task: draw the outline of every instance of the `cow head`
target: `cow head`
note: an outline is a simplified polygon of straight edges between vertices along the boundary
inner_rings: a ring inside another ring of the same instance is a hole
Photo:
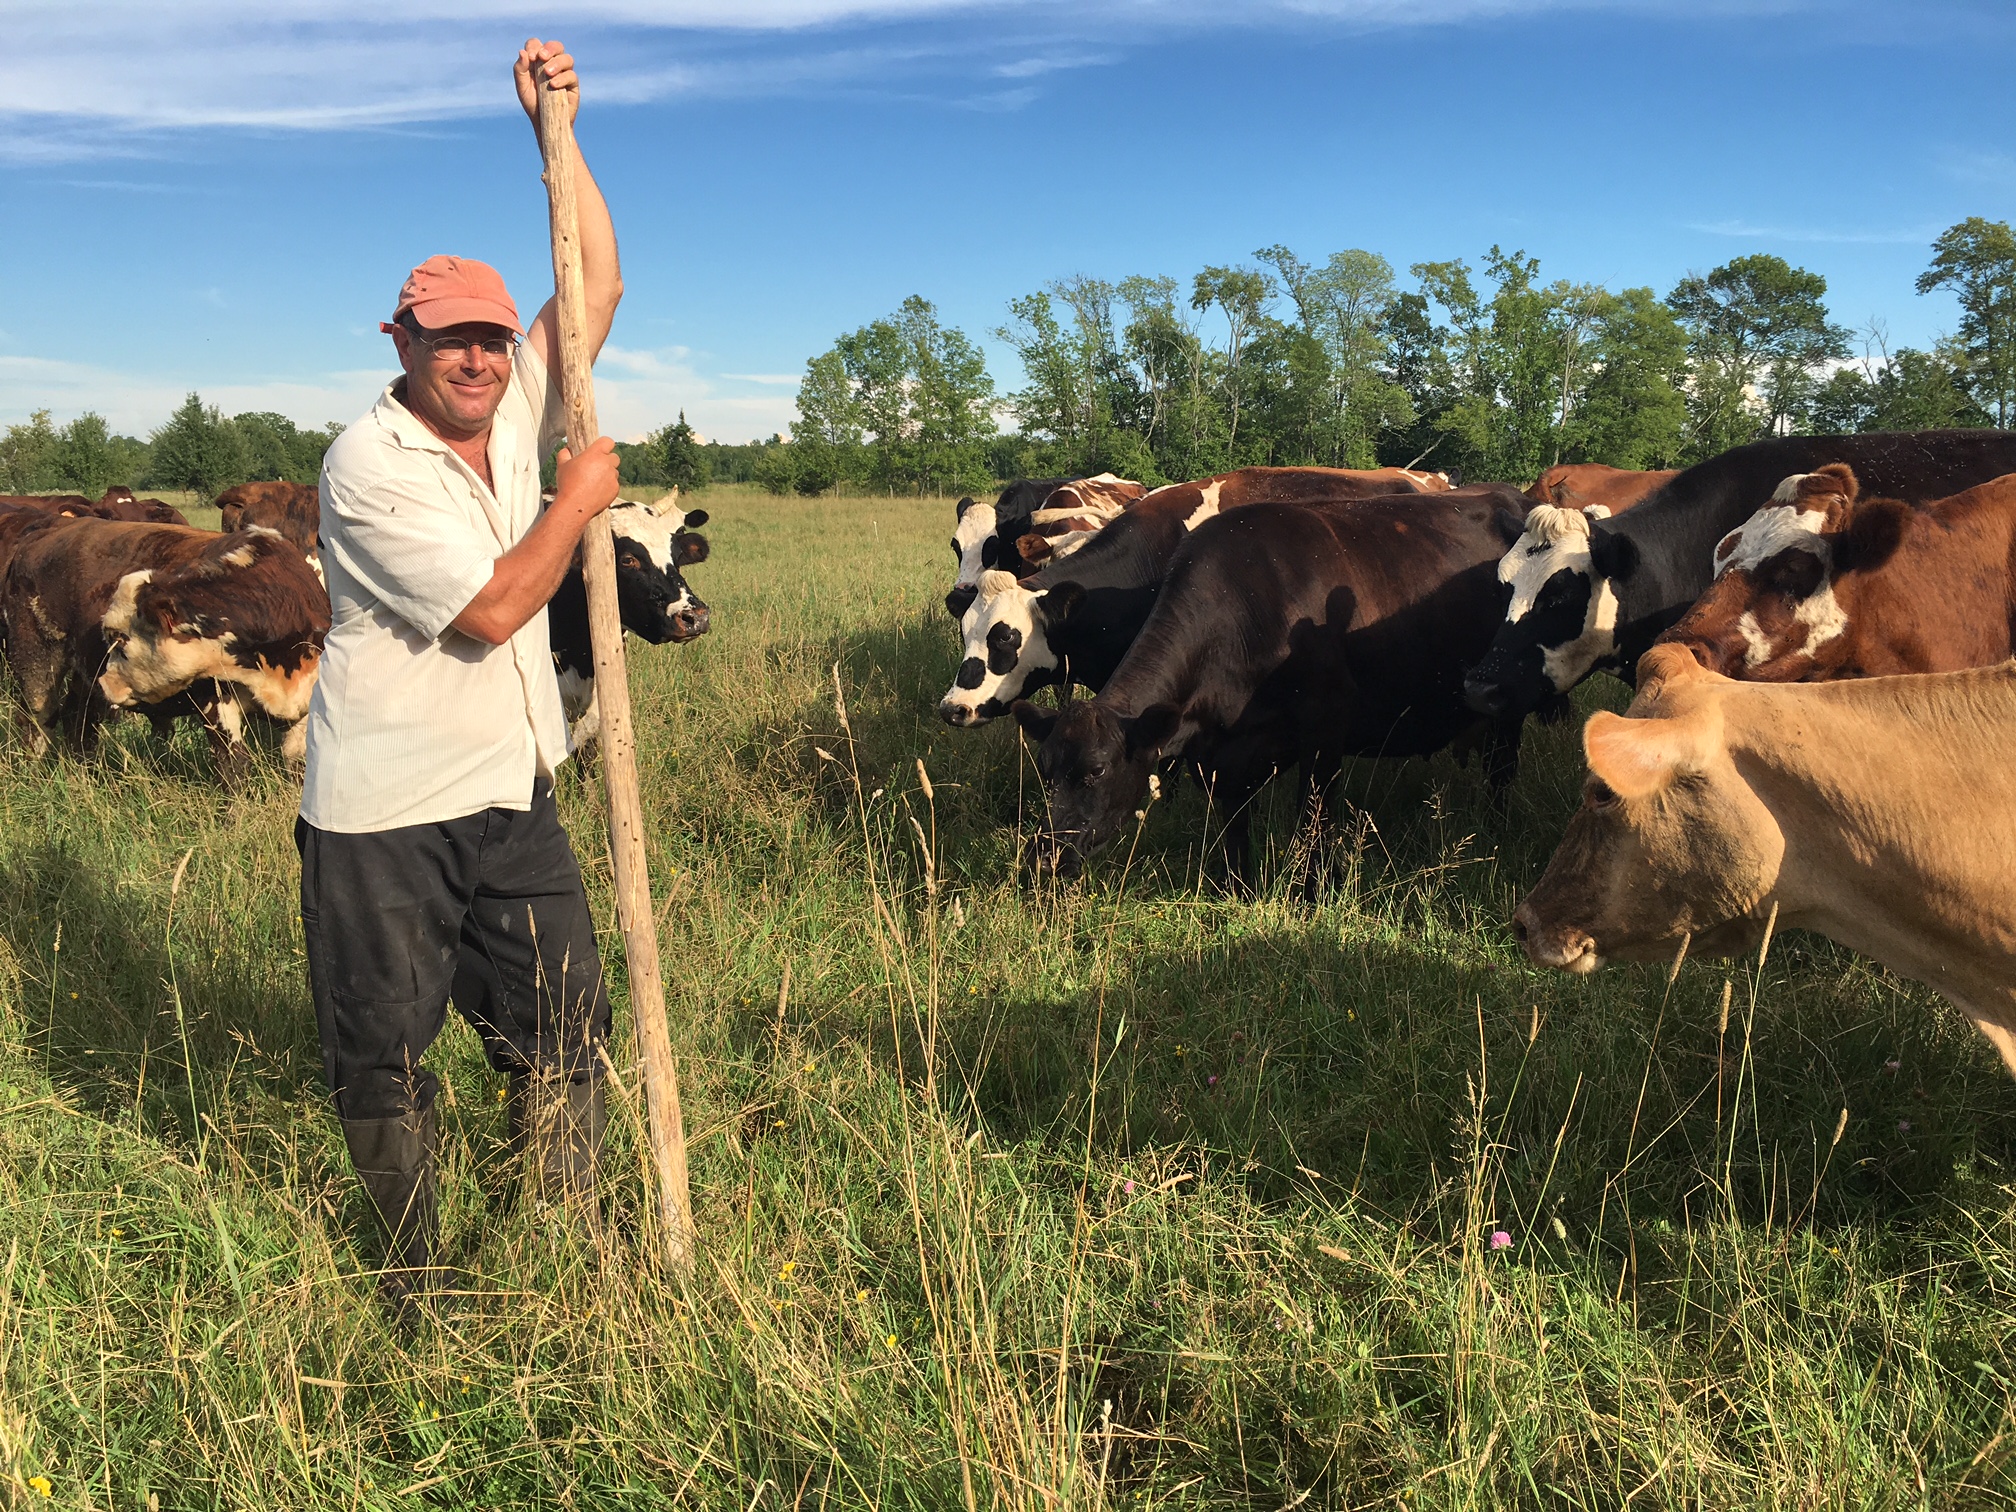
[[[327,594],[299,551],[272,530],[255,526],[207,545],[201,554],[158,577],[151,570],[128,573],[119,580],[101,623],[110,645],[98,688],[115,708],[161,703],[206,678],[244,689],[232,699],[242,705],[245,699],[272,718],[291,722],[305,715],[331,619]]]
[[[1738,771],[1724,740],[1718,692],[1728,683],[1700,667],[1684,647],[1655,645],[1641,663],[1641,692],[1626,717],[1599,711],[1584,728],[1584,747],[1589,769],[1583,800],[1539,883],[1513,916],[1514,932],[1534,963],[1581,974],[1593,971],[1606,959],[1669,960],[1686,934],[1705,955],[1738,953],[1757,943],[1786,844],[1770,811]]]
[[[1702,665],[1723,675],[1755,681],[1796,681],[1825,675],[1847,653],[1849,621],[1833,591],[1837,574],[1848,566],[1876,564],[1894,551],[1903,524],[1903,507],[1887,500],[1857,505],[1858,481],[1846,464],[1831,464],[1811,473],[1785,478],[1767,505],[1716,545],[1714,584],[1660,641],[1684,645]]]
[[[1023,700],[1012,706],[1019,725],[1040,742],[1036,760],[1047,797],[1047,820],[1032,849],[1037,864],[1062,876],[1076,875],[1086,861],[1106,847],[1140,805],[1156,763],[1177,732],[1181,716],[1172,705],[1156,705],[1138,715],[1122,715],[1094,700],[1071,702],[1052,715]]]
[[[963,619],[978,595],[981,575],[999,566],[1001,543],[997,540],[999,523],[994,505],[963,498],[958,503],[954,534],[951,539],[951,548],[958,562],[954,587],[945,599],[946,609],[956,619]]]
[[[1540,504],[1527,515],[1523,532],[1499,563],[1498,578],[1510,590],[1506,615],[1485,657],[1465,678],[1465,696],[1472,708],[1493,718],[1534,709],[1551,696],[1568,691],[1615,650],[1619,584],[1637,568],[1638,555],[1634,541],[1593,528],[1609,514],[1599,506],[1581,512]]]
[[[963,656],[958,675],[939,705],[940,717],[954,726],[973,727],[1007,712],[1013,702],[1045,684],[1057,681],[1061,662],[1048,640],[1051,628],[1063,622],[1081,600],[1083,590],[1077,583],[1063,583],[1046,590],[1032,589],[1006,572],[990,571],[980,575],[976,596],[962,619]]]
[[[707,522],[705,510],[681,511],[671,497],[656,506],[621,500],[609,510],[615,550],[619,607],[623,626],[651,644],[688,642],[708,632],[711,617],[709,607],[696,596],[682,577],[682,569],[707,560],[709,542],[689,528]]]

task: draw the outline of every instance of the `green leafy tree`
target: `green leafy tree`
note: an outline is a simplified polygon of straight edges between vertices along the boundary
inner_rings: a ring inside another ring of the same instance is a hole
[[[1260,248],[1255,257],[1272,268],[1295,306],[1300,333],[1316,350],[1295,341],[1286,350],[1296,394],[1319,380],[1324,389],[1304,444],[1293,448],[1296,461],[1346,467],[1376,466],[1379,437],[1414,420],[1413,407],[1406,389],[1389,374],[1393,359],[1389,316],[1397,296],[1390,263],[1376,254],[1356,249],[1336,253],[1320,268],[1305,263],[1283,245]]]
[[[797,447],[795,442],[787,442],[774,434],[757,454],[752,466],[753,479],[770,494],[787,495],[798,488],[799,476]]]
[[[85,412],[58,431],[50,456],[51,475],[54,486],[96,499],[113,483],[120,480],[120,460],[114,449],[109,427],[103,417],[94,412]]]
[[[790,485],[805,494],[817,494],[864,475],[862,411],[842,353],[837,347],[810,360],[797,395],[798,422],[793,431],[794,473]]]
[[[2007,222],[1972,217],[1946,230],[1934,244],[1932,265],[1915,282],[1920,295],[1945,287],[1955,294],[1962,310],[1957,349],[1964,357],[1964,382],[1967,390],[1998,427],[2007,427],[2016,416],[2016,238]]]
[[[1264,330],[1265,306],[1277,291],[1269,276],[1255,269],[1209,265],[1193,279],[1190,307],[1197,312],[1218,308],[1226,324],[1226,343],[1218,372],[1226,423],[1226,446],[1233,456],[1239,456],[1239,430],[1247,393],[1253,382],[1252,367],[1246,360],[1250,343]]]
[[[303,430],[288,417],[274,412],[246,412],[232,417],[230,424],[237,430],[245,448],[245,470],[249,480],[281,480],[312,485],[318,480],[324,454],[341,428],[333,425],[322,429]]]
[[[197,393],[192,392],[164,425],[152,434],[152,477],[161,486],[192,490],[206,503],[224,488],[248,479],[251,470],[246,442],[238,427],[226,420],[215,406],[205,407]]]
[[[1641,469],[1677,466],[1684,448],[1686,429],[1687,336],[1672,311],[1642,286],[1597,301],[1586,382],[1566,413],[1559,459]]]
[[[987,444],[995,429],[992,408],[994,386],[979,348],[962,331],[940,325],[934,305],[920,296],[910,296],[897,313],[842,337],[836,346],[858,404],[861,428],[868,439],[869,480],[892,491],[936,492],[983,486],[988,481]]]
[[[1849,354],[1847,331],[1830,321],[1824,302],[1826,279],[1768,253],[1734,259],[1704,275],[1689,275],[1678,283],[1666,301],[1689,332],[1692,363],[1688,457],[1698,460],[1766,435],[1787,433],[1821,381],[1822,364]]]
[[[56,453],[58,438],[48,410],[37,410],[27,422],[9,425],[0,437],[0,492],[22,494],[47,491],[56,486]]]
[[[1817,388],[1809,409],[1809,426],[1816,434],[1982,427],[1993,425],[1993,419],[1970,392],[1967,380],[1968,354],[1958,342],[1947,343],[1931,353],[1906,347],[1889,354],[1880,324],[1872,324],[1868,350],[1860,362],[1841,367]]]
[[[681,410],[675,423],[665,427],[650,439],[650,444],[659,453],[661,474],[666,484],[688,491],[704,488],[711,479],[710,459]]]

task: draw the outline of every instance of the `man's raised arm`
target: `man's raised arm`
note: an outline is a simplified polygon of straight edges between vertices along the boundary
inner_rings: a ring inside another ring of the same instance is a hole
[[[574,167],[577,203],[577,231],[581,254],[591,362],[607,339],[623,290],[616,239],[608,207],[577,146]],[[574,61],[558,40],[527,40],[513,68],[519,99],[532,122],[536,137],[538,129],[538,89],[542,81],[566,94],[570,121],[579,109],[579,86]],[[532,322],[526,337],[550,373],[558,371],[558,327],[554,302],[549,299]]]

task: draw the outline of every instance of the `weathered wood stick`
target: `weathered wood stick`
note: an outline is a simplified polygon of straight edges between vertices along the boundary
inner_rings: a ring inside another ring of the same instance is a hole
[[[645,1091],[649,1137],[659,1185],[659,1217],[668,1259],[676,1269],[689,1270],[696,1254],[679,1089],[666,1018],[654,911],[652,907],[610,521],[605,513],[590,521],[580,546],[589,617],[615,886]],[[539,83],[539,134],[548,192],[559,336],[560,375],[570,443],[578,449],[598,438],[577,217],[574,137],[564,97]]]

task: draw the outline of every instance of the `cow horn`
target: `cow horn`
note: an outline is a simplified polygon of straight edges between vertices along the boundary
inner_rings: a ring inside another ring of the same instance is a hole
[[[680,491],[677,486],[673,486],[666,495],[651,506],[653,513],[660,517],[679,512],[678,502]]]

